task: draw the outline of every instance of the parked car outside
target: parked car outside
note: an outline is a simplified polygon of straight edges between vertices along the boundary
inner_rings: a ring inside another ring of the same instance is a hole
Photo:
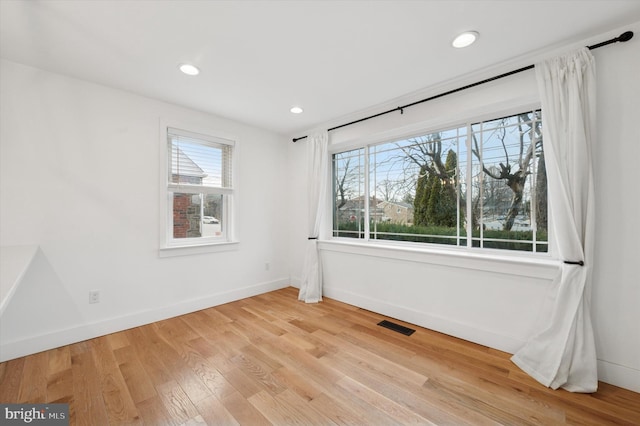
[[[203,216],[203,223],[208,224],[218,224],[219,222],[219,220],[214,217],[210,216]]]

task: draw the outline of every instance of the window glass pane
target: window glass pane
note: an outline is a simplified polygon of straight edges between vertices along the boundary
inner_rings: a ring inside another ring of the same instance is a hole
[[[182,183],[215,187],[231,188],[231,182],[230,163],[232,146],[201,141],[182,136],[171,136],[170,150],[169,154],[170,168],[169,183]]]
[[[458,242],[458,246],[466,246],[467,228],[467,175],[468,156],[467,141],[467,127],[457,128],[458,136],[458,142],[457,146],[458,150],[457,161],[457,174],[454,182],[458,189],[457,194],[458,215],[457,218]]]
[[[474,237],[480,247],[530,251],[537,250],[536,240],[546,240],[546,212],[547,208],[546,185],[540,116],[540,110],[516,115],[473,125],[472,145],[473,159],[472,200],[474,219]]]
[[[220,194],[205,194],[204,197],[202,235],[204,237],[220,237],[223,233],[223,221],[224,215],[223,204],[224,196]]]
[[[220,194],[203,194],[173,193],[173,238],[179,239],[186,238],[215,237],[219,237],[223,235],[223,202],[224,196]]]
[[[333,235],[337,237],[364,238],[365,203],[364,184],[364,149],[358,149],[333,155]]]
[[[370,147],[370,199],[372,203],[370,218],[370,239],[394,240],[459,245],[460,235],[464,236],[464,229],[460,229],[464,219],[464,205],[458,194],[458,187],[460,175],[458,168],[459,147],[464,145],[464,128],[458,128]]]
[[[202,236],[202,194],[173,193],[173,238],[179,239],[184,238],[198,238]]]

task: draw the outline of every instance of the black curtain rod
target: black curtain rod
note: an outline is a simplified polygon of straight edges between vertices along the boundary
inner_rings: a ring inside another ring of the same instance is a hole
[[[355,124],[397,111],[403,114],[405,109],[413,106],[439,98],[490,82],[519,73],[534,68],[534,65],[530,65],[492,77],[461,87],[433,96],[398,107],[366,117],[340,125],[328,129],[327,131],[331,131]],[[591,50],[618,42],[625,42],[631,39],[634,34],[631,30],[623,33],[618,37],[589,46],[586,47]],[[293,138],[294,143],[300,140],[307,138],[307,136],[301,136],[303,137]]]

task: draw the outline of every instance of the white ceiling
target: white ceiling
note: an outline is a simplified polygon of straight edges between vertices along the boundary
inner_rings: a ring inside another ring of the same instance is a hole
[[[203,0],[0,0],[0,55],[6,59],[220,115],[288,135],[295,134],[331,120],[455,78],[567,40],[577,40],[640,20],[640,0],[472,1],[225,1]],[[452,49],[450,42],[458,32],[472,29],[481,33],[478,42],[465,50]],[[202,69],[199,77],[187,77],[177,70],[178,63],[191,62]],[[306,112],[293,116],[288,108],[300,104]]]

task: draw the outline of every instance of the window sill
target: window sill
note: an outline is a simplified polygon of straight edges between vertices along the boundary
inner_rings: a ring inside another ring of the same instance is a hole
[[[161,247],[159,250],[159,258],[180,256],[201,254],[234,251],[238,249],[239,243],[238,241],[233,241],[229,242],[218,242],[214,243],[182,245]]]
[[[526,277],[552,279],[557,275],[561,262],[546,255],[502,253],[496,251],[488,251],[475,249],[436,247],[432,246],[424,247],[418,247],[407,244],[395,244],[391,242],[366,242],[346,241],[341,239],[319,240],[319,247],[321,251],[336,252],[398,260],[409,262],[414,262],[500,273]]]

